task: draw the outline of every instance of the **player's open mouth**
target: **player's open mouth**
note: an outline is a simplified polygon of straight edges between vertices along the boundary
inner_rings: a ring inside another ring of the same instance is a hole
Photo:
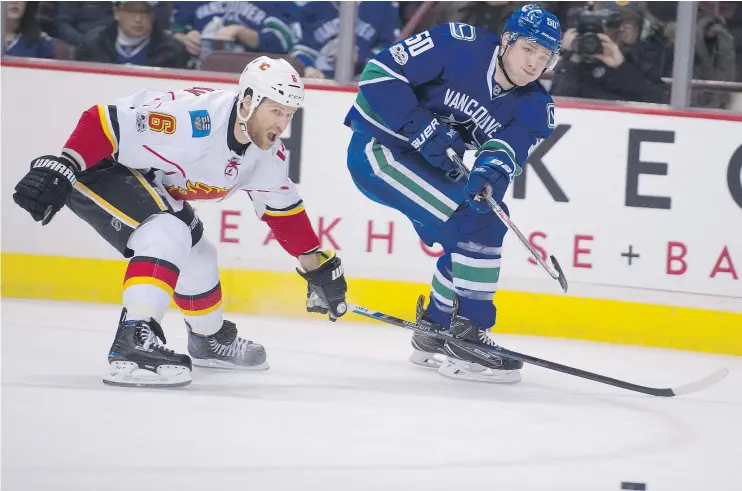
[[[267,137],[271,142],[275,142],[276,138],[276,134],[274,133],[269,132],[268,134],[267,132]]]

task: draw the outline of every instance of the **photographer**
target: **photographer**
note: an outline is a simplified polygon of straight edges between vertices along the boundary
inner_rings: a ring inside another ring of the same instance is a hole
[[[665,46],[656,26],[647,20],[642,10],[635,3],[619,2],[605,2],[606,8],[600,11],[572,10],[568,15],[568,29],[564,35],[563,47],[560,61],[554,72],[552,94],[558,96],[660,103],[668,103],[670,90],[660,80],[665,62]]]

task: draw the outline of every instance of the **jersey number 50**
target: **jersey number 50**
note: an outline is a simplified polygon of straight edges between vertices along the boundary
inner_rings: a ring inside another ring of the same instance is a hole
[[[416,35],[406,39],[404,42],[408,47],[409,54],[413,57],[418,55],[434,47],[434,43],[428,31],[423,32]]]

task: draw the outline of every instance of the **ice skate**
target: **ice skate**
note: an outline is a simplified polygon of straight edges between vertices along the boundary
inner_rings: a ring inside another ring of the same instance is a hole
[[[257,370],[269,370],[269,365],[266,360],[266,352],[263,346],[238,336],[238,331],[234,323],[225,320],[220,330],[213,335],[205,336],[193,332],[190,326],[186,321],[189,335],[188,350],[195,366],[211,368]]]
[[[416,365],[428,368],[439,368],[446,359],[444,351],[445,340],[440,339],[417,332],[414,332],[411,341],[413,351],[409,360]],[[426,322],[432,326],[434,325],[425,312],[419,321]]]
[[[103,382],[110,385],[133,387],[182,387],[191,383],[191,361],[188,355],[176,353],[164,346],[165,337],[160,325],[155,320],[126,320],[126,309],[123,309],[117,332],[108,356],[110,367],[109,373],[103,377]]]
[[[520,369],[523,365],[522,362],[494,356],[487,360],[477,354],[475,349],[453,340],[445,341],[444,352],[448,357],[438,370],[439,375],[450,378],[493,383],[518,383],[521,379]],[[458,338],[473,343],[496,347],[494,340],[489,337],[489,329],[483,329],[477,326],[470,320],[458,314],[458,303],[455,299],[453,313],[451,322],[450,333]]]

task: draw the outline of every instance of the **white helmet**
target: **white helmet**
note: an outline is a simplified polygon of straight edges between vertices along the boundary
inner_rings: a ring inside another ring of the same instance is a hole
[[[239,81],[239,95],[237,117],[242,124],[240,126],[246,125],[247,121],[261,101],[266,97],[286,106],[298,108],[302,105],[304,97],[304,85],[297,71],[285,59],[275,59],[265,56],[261,56],[249,63],[241,74]],[[247,89],[252,89],[252,100],[247,116],[243,117],[241,113],[241,106]],[[246,126],[242,129],[246,134]]]

